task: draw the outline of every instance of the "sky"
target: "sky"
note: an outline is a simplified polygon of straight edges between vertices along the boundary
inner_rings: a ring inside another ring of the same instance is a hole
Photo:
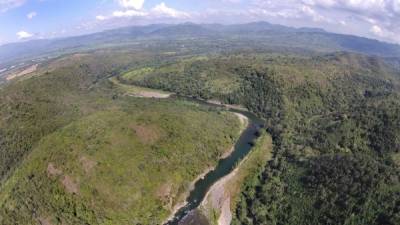
[[[180,23],[184,22],[207,23],[220,23],[227,24],[263,21],[295,27],[317,27],[332,32],[357,35],[394,43],[400,43],[400,0],[0,0],[0,44],[37,39],[44,39],[80,35],[120,27],[134,25],[143,25],[157,23]]]

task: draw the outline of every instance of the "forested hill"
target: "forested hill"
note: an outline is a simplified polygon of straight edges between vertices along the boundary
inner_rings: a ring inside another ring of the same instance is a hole
[[[225,50],[227,43],[239,47],[250,47],[252,43],[257,42],[259,47],[284,47],[301,48],[320,52],[349,51],[388,57],[400,57],[400,45],[386,43],[375,40],[355,36],[330,33],[321,29],[311,28],[295,28],[272,24],[265,22],[256,22],[254,23],[230,25],[210,24],[197,24],[187,23],[175,25],[165,24],[160,24],[144,26],[126,27],[83,36],[46,40],[37,40],[21,43],[17,43],[0,46],[0,61],[2,65],[8,62],[56,53],[58,54],[115,45],[141,45],[143,40],[148,45],[155,41],[156,42],[169,40],[202,39],[207,46],[219,50]]]
[[[242,192],[234,212],[234,225],[268,224],[276,225],[287,224],[295,225],[322,224],[356,224],[395,225],[400,224],[400,139],[400,100],[400,72],[395,61],[389,63],[379,58],[350,53],[327,54],[313,57],[304,57],[277,55],[266,53],[238,53],[227,55],[208,57],[196,57],[154,66],[141,67],[119,77],[122,82],[172,91],[182,94],[208,99],[218,99],[227,103],[244,105],[250,110],[267,119],[266,128],[273,135],[274,151],[273,161],[268,162],[265,170],[248,179],[242,188]]]

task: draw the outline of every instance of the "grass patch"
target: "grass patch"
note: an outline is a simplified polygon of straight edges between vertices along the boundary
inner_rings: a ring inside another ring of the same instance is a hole
[[[109,79],[114,86],[120,91],[126,94],[127,95],[136,97],[153,98],[166,98],[168,97],[173,93],[169,92],[148,88],[125,84],[122,83],[115,77]]]
[[[130,81],[141,80],[148,74],[154,71],[154,69],[149,67],[146,67],[144,68],[133,70],[122,75],[122,78],[125,80]]]
[[[400,166],[400,153],[394,153],[396,154],[392,154],[392,159],[397,166]]]

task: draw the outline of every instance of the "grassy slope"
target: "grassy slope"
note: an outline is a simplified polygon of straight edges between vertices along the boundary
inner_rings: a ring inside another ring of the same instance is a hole
[[[37,223],[66,224],[130,224],[134,223],[149,224],[159,223],[168,216],[173,205],[183,200],[192,180],[205,169],[216,164],[217,159],[230,147],[237,137],[240,125],[235,115],[216,111],[186,102],[167,100],[136,99],[123,96],[122,90],[113,87],[106,77],[130,65],[146,60],[146,56],[126,53],[112,54],[101,52],[88,55],[79,55],[58,59],[43,66],[37,76],[16,80],[1,89],[0,119],[0,132],[4,135],[1,144],[2,163],[0,170],[3,178],[12,175],[1,185],[0,196],[0,224],[33,224]],[[11,173],[18,165],[19,169]]]
[[[34,77],[30,78],[22,77],[0,87],[0,137],[0,179],[4,180],[20,161],[35,145],[42,137],[75,120],[107,106],[114,94],[113,91],[105,90],[103,78],[117,72],[122,68],[133,62],[140,62],[142,55],[119,54],[115,55],[111,53],[98,52],[92,54],[68,56],[48,62],[41,66]]]
[[[129,96],[140,97],[144,97],[153,98],[151,97],[158,98],[166,98],[170,97],[173,93],[155,89],[146,88],[133,85],[130,85],[122,83],[115,77],[113,77],[108,80],[112,83],[113,87],[124,93]]]
[[[189,182],[209,166],[215,165],[217,160],[232,144],[237,136],[239,124],[234,115],[223,113],[211,112],[183,102],[164,102],[144,100],[127,102],[120,108],[97,112],[74,123],[44,138],[10,180],[5,184],[1,196],[1,210],[2,223],[32,224],[35,220],[46,218],[54,224],[62,221],[69,224],[130,224],[134,223],[151,224],[158,223],[167,217],[171,208],[189,187]],[[68,176],[72,181],[72,191],[65,187],[61,181]],[[48,172],[51,167],[63,172]]]

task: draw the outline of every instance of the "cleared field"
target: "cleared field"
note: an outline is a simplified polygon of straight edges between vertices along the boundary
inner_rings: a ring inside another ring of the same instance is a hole
[[[34,64],[36,65],[33,65],[17,73],[9,75],[6,79],[9,80],[15,79],[15,78],[19,77],[35,72],[37,70],[38,64]]]
[[[109,80],[118,88],[116,89],[118,89],[126,94],[126,95],[135,97],[150,98],[167,98],[171,96],[172,94],[173,93],[154,89],[153,89],[135,86],[133,85],[128,85],[120,83],[117,78],[114,77]]]

